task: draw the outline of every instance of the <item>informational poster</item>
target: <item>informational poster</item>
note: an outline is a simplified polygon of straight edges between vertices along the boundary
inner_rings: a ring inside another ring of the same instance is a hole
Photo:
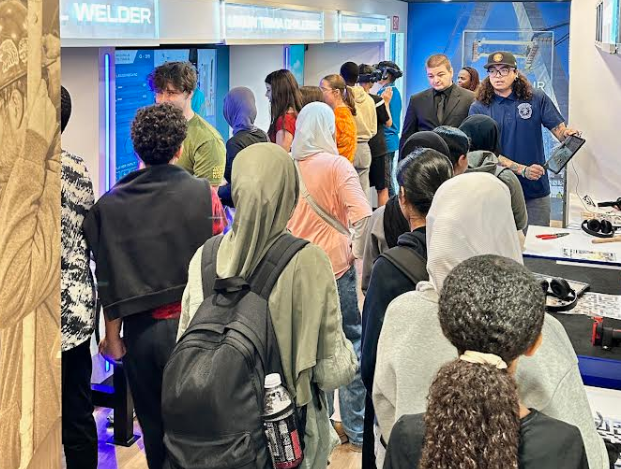
[[[116,181],[138,168],[139,161],[134,152],[130,136],[131,124],[137,110],[141,107],[155,103],[155,95],[149,87],[147,80],[148,75],[156,67],[168,61],[189,61],[196,67],[198,76],[198,84],[192,100],[192,109],[215,127],[216,103],[216,49],[193,49],[159,49],[117,50],[115,54],[116,86],[116,170],[115,177]]]
[[[568,118],[570,3],[534,2],[477,2],[437,3],[411,3],[409,10],[409,31],[420,31],[420,36],[408,35],[408,72],[406,76],[408,94],[413,94],[429,87],[425,70],[425,61],[428,56],[437,53],[444,53],[450,58],[455,74],[455,80],[460,69],[465,66],[471,66],[479,72],[481,80],[487,77],[487,71],[483,68],[489,54],[496,51],[510,51],[517,57],[519,71],[526,76],[534,88],[540,89],[550,96],[564,117]],[[552,202],[552,220],[562,220],[565,171],[559,174],[549,173]],[[559,143],[548,130],[544,130],[544,148],[547,157]]]

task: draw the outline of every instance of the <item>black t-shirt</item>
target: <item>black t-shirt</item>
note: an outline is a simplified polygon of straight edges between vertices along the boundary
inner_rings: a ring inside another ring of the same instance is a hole
[[[547,416],[533,409],[529,414],[521,420],[518,469],[589,469],[583,442],[579,430],[573,426]],[[395,424],[391,433],[384,465],[384,469],[410,469],[418,467],[422,452],[425,431],[424,420],[424,414],[403,415]]]
[[[219,187],[218,194],[221,200],[222,204],[226,205],[230,207],[234,207],[232,199],[232,187],[231,183],[232,173],[232,167],[234,159],[240,151],[249,146],[256,143],[267,142],[269,141],[267,134],[260,129],[257,128],[252,130],[241,130],[230,138],[226,143],[226,163],[224,177],[227,182],[226,185]]]
[[[385,139],[384,128],[385,123],[389,121],[389,115],[384,102],[380,96],[370,94],[374,101],[375,102],[377,118],[377,134],[368,142],[371,150],[372,157],[375,158],[380,157],[388,153]]]

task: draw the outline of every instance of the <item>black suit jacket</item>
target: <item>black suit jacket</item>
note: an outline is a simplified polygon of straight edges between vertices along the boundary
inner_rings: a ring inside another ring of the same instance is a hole
[[[441,125],[446,125],[455,127],[459,127],[463,121],[468,115],[471,104],[475,101],[475,96],[473,92],[462,88],[454,84],[448,101],[445,107],[445,113],[443,122],[438,122],[436,108],[434,104],[434,90],[431,88],[411,96],[404,121],[402,134],[400,140],[399,148],[401,149],[408,138],[413,134],[419,131],[429,130],[430,131]]]

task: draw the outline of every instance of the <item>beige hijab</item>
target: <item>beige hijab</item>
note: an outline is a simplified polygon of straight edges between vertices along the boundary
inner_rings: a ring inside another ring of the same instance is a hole
[[[286,226],[298,202],[299,189],[297,176],[293,161],[282,147],[271,143],[259,143],[250,146],[240,152],[234,160],[232,172],[233,193],[232,197],[236,207],[235,220],[231,231],[224,236],[217,257],[217,273],[220,278],[239,276],[248,278],[271,246],[286,230]]]
[[[433,289],[440,292],[444,281],[453,268],[470,257],[487,254],[495,254],[512,259],[522,264],[523,258],[512,212],[510,195],[507,186],[496,177],[486,173],[468,173],[453,178],[443,183],[434,196],[433,202],[427,217],[427,245],[428,255],[427,268],[430,278],[430,282],[420,282],[416,289],[420,291]]]

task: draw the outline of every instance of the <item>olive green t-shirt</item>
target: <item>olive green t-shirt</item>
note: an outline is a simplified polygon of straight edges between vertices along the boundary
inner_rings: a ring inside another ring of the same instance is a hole
[[[183,143],[184,147],[183,152],[177,163],[179,165],[195,176],[200,178],[204,178],[208,180],[212,186],[219,186],[223,178],[226,160],[226,155],[224,142],[217,130],[197,114],[195,114],[188,122],[187,136]]]

